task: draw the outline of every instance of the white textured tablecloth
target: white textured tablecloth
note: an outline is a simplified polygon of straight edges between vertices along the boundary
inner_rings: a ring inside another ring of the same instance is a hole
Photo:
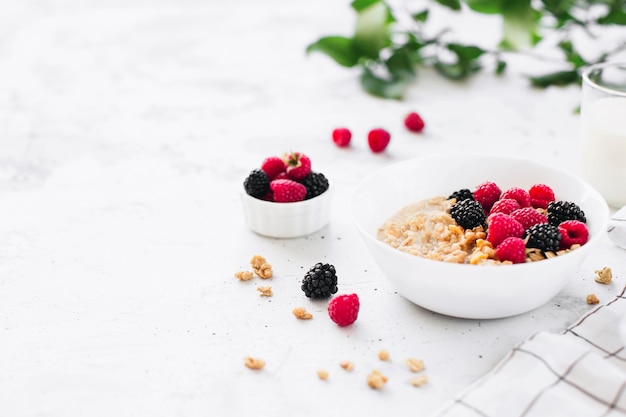
[[[545,332],[537,333],[512,350],[491,372],[466,389],[436,415],[442,417],[474,416],[503,417],[508,416],[543,417],[566,416],[570,417],[615,416],[626,416],[626,351],[621,329],[626,313],[625,289],[612,300],[593,309],[560,334]]]

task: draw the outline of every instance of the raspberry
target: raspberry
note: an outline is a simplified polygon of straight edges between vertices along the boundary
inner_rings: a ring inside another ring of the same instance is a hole
[[[305,199],[310,199],[320,195],[326,191],[329,187],[329,182],[327,178],[321,173],[312,172],[304,178],[300,183],[306,187],[307,191]]]
[[[501,190],[495,183],[491,182],[484,182],[477,187],[473,194],[476,201],[479,201],[486,213],[489,213],[494,203],[499,199],[501,194]]]
[[[501,212],[499,213],[509,214],[516,210],[520,208],[518,201],[512,198],[502,198],[494,203],[491,209],[490,214],[496,213]]]
[[[410,131],[418,133],[424,130],[425,124],[423,120],[419,114],[415,112],[411,112],[405,117],[404,122],[406,128]]]
[[[295,181],[287,179],[282,179],[278,180],[275,180],[270,183],[270,187],[273,193],[275,202],[280,202],[284,203],[301,201],[305,198],[307,191],[305,186]]]
[[[350,145],[352,135],[350,130],[346,128],[337,128],[333,130],[332,135],[333,142],[339,147],[346,147]]]
[[[262,163],[261,168],[267,175],[269,177],[270,181],[274,179],[281,173],[285,172],[286,166],[284,161],[280,157],[272,156],[274,157],[269,157],[265,159]]]
[[[460,190],[453,192],[447,199],[451,199],[455,198],[457,202],[467,199],[471,200],[475,200],[474,199],[472,192],[468,189],[460,189]]]
[[[331,300],[328,305],[328,312],[331,319],[340,326],[347,326],[355,322],[358,316],[360,305],[359,299],[357,294],[345,294],[343,295],[339,295]]]
[[[577,220],[586,223],[586,218],[584,213],[578,205],[572,202],[564,201],[555,201],[549,203],[547,209],[548,213],[547,215],[549,223],[556,226],[567,220]]]
[[[560,249],[569,249],[572,245],[577,244],[581,245],[585,244],[588,240],[589,233],[587,227],[583,222],[576,220],[568,220],[561,223],[558,227],[561,236]]]
[[[259,169],[253,169],[248,176],[244,181],[244,188],[247,194],[257,198],[260,198],[264,196],[268,193],[270,187],[270,183],[269,179],[267,175],[263,170]]]
[[[528,191],[530,198],[531,206],[535,208],[540,208],[547,209],[548,203],[555,200],[555,196],[553,190],[548,186],[544,184],[534,184]]]
[[[524,240],[522,238],[514,237],[508,237],[501,242],[498,246],[496,250],[496,254],[498,258],[502,261],[509,261],[513,263],[521,263],[525,262],[526,254],[525,249],[526,249]]]
[[[372,152],[377,153],[383,152],[389,144],[391,136],[387,131],[381,128],[375,128],[368,133],[368,143],[370,148]]]
[[[514,219],[521,223],[525,230],[536,224],[544,224],[549,222],[546,216],[535,209],[531,207],[525,207],[520,209],[516,210],[510,214]]]
[[[506,199],[508,198],[516,200],[519,204],[520,207],[530,207],[530,197],[529,193],[525,190],[521,188],[517,187],[513,187],[503,192],[500,198],[502,199]]]
[[[289,178],[296,181],[302,180],[305,177],[311,172],[311,162],[308,156],[302,153],[298,152],[291,152],[284,155],[283,159],[286,165],[286,172]]]
[[[338,291],[337,284],[338,276],[337,278],[335,267],[327,263],[317,263],[313,266],[312,266],[306,274],[302,282],[301,288],[304,292],[306,296],[314,299],[321,298],[327,298]]]
[[[559,249],[561,238],[561,234],[558,229],[558,227],[550,224],[537,224],[532,226],[525,232],[524,236],[526,240],[526,246],[529,248],[535,248],[539,249],[543,252],[555,252]]]
[[[281,172],[272,179],[273,182],[273,180],[284,179],[290,179],[286,172]]]
[[[491,243],[494,248],[497,248],[500,243],[509,237],[522,237],[524,233],[523,227],[520,223],[510,216],[502,213],[495,213],[488,218],[488,224],[487,240]]]
[[[478,226],[484,226],[486,221],[486,217],[481,205],[477,201],[466,199],[457,202],[450,207],[449,213],[458,224],[465,229],[472,229]]]

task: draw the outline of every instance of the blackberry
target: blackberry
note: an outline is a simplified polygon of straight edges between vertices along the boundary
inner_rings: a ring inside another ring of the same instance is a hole
[[[448,198],[448,200],[451,199],[455,198],[457,202],[468,199],[470,200],[474,200],[473,193],[468,189],[462,189],[452,193]]]
[[[337,277],[335,267],[327,263],[316,263],[305,275],[301,287],[307,297],[314,298],[327,298],[337,292]]]
[[[558,251],[561,239],[561,235],[557,226],[551,224],[547,224],[536,224],[527,229],[524,235],[526,242],[526,248],[535,248],[539,249],[543,252],[556,252]]]
[[[577,220],[586,223],[586,218],[584,213],[578,205],[572,202],[564,201],[555,201],[549,203],[547,209],[548,213],[547,216],[550,224],[557,226],[564,221],[569,220]]]
[[[254,197],[260,198],[266,195],[269,191],[270,187],[269,188],[270,183],[269,178],[263,170],[259,169],[254,169],[248,176],[244,181],[244,186],[246,193]]]
[[[321,173],[311,172],[300,182],[305,186],[307,190],[306,194],[305,199],[310,199],[318,196],[326,191],[329,187],[329,182],[327,178]]]
[[[486,220],[486,216],[481,204],[474,200],[465,199],[465,200],[458,201],[450,207],[449,213],[458,224],[465,229],[472,229],[478,226],[485,226]]]

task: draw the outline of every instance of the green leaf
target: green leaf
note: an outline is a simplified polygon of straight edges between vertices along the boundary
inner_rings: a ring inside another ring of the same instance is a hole
[[[488,14],[497,14],[501,13],[502,9],[502,4],[504,0],[465,0],[465,2],[469,8],[479,13]]]
[[[418,22],[424,22],[428,19],[429,11],[430,10],[426,9],[422,11],[414,14],[412,16],[413,20],[417,21]]]
[[[497,75],[501,75],[505,72],[506,68],[507,65],[505,61],[499,59],[496,65],[495,74]]]
[[[533,87],[544,88],[551,86],[562,86],[567,85],[578,82],[580,78],[578,71],[574,70],[568,70],[564,71],[560,71],[536,77],[530,77],[531,84]]]
[[[454,80],[460,80],[466,78],[469,74],[466,66],[460,63],[449,64],[447,63],[437,62],[434,67],[441,75],[449,79]]]
[[[602,17],[597,20],[598,23],[604,25],[614,24],[617,25],[626,25],[626,10],[618,8],[614,8],[605,16]]]
[[[377,3],[381,3],[383,1],[381,0],[355,0],[351,3],[351,7],[357,12],[359,12]]]
[[[467,61],[474,60],[478,58],[486,52],[478,47],[452,43],[447,46],[449,50],[455,53],[460,60]]]
[[[353,42],[351,38],[340,36],[329,36],[321,38],[307,47],[306,52],[309,53],[316,51],[321,52],[327,55],[340,65],[346,67],[353,67],[359,62],[360,56],[353,46]]]
[[[353,42],[354,47],[359,54],[372,59],[377,59],[381,50],[386,47],[391,43],[390,30],[390,25],[394,20],[390,10],[383,2],[378,1],[360,10],[358,14]]]
[[[572,0],[542,0],[541,2],[544,8],[552,14],[556,16],[566,13],[573,7],[574,3]]]
[[[393,79],[407,80],[408,81],[414,78],[416,73],[413,62],[411,60],[406,50],[400,49],[395,51],[385,62],[387,68]]]
[[[385,79],[377,76],[370,70],[364,67],[364,71],[361,75],[360,81],[363,89],[369,93],[378,97],[401,100],[408,85],[406,80],[392,79]]]
[[[435,63],[435,69],[442,75],[447,78],[454,80],[458,80],[466,78],[472,73],[482,68],[479,62],[479,58],[486,52],[484,50],[476,46],[452,43],[445,46],[456,56],[456,62],[452,63],[444,62],[439,61]]]
[[[423,40],[419,38],[413,33],[407,33],[408,39],[403,47],[418,53],[420,49],[425,46],[433,44],[437,42],[436,39],[428,40]]]
[[[435,0],[436,2],[449,8],[457,11],[461,9],[461,4],[459,0]]]
[[[562,28],[569,22],[576,19],[569,12],[574,9],[574,3],[570,0],[542,0],[543,7],[545,8],[545,13],[547,16],[552,15],[556,20],[555,28]]]
[[[530,0],[511,0],[503,2],[501,12],[503,19],[503,28],[504,36],[502,45],[513,50],[518,50],[532,45],[532,34],[536,31],[537,21],[537,17],[532,10]]]
[[[571,41],[566,40],[559,43],[559,47],[563,52],[568,62],[572,63],[575,68],[579,68],[586,65],[587,63],[578,52],[574,50],[574,47]]]

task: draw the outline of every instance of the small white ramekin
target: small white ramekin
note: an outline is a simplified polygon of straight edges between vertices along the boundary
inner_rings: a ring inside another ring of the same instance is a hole
[[[311,199],[298,202],[284,203],[271,202],[255,198],[249,195],[242,188],[241,197],[245,219],[249,228],[260,235],[275,238],[294,238],[309,235],[319,230],[329,223],[332,194],[332,187],[320,195]]]

